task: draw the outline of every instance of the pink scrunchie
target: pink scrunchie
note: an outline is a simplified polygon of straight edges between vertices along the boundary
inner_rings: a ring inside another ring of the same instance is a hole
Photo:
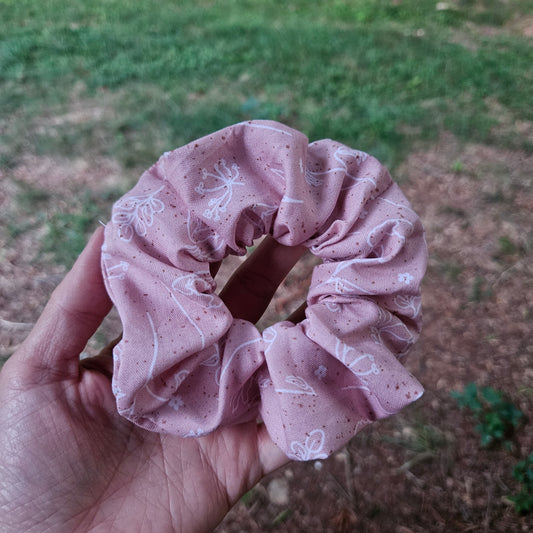
[[[123,322],[123,338],[114,351],[113,388],[120,414],[149,430],[185,436],[203,436],[219,427],[262,418],[273,440],[290,458],[301,460],[324,458],[344,445],[358,430],[373,420],[394,413],[422,395],[422,385],[400,364],[420,329],[420,283],[425,271],[427,251],[421,222],[385,168],[375,158],[328,139],[309,144],[304,134],[273,121],[253,121],[231,126],[163,155],[158,162],[143,174],[136,186],[114,205],[112,219],[106,228],[102,259],[104,280]],[[314,268],[305,319],[302,323],[279,322],[260,333],[252,323],[233,318],[217,294],[208,266],[230,254],[244,255],[255,238],[267,233],[286,246],[304,245],[324,261]]]

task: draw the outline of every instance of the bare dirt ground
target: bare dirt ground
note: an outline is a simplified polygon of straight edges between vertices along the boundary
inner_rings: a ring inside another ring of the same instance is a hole
[[[277,531],[284,532],[478,532],[533,532],[533,516],[517,516],[507,497],[519,489],[510,472],[518,459],[533,451],[533,340],[530,329],[533,310],[532,248],[533,244],[533,155],[476,144],[463,144],[445,133],[433,147],[413,153],[395,176],[425,224],[431,260],[423,289],[424,331],[407,364],[427,390],[422,399],[395,417],[377,423],[359,433],[348,446],[324,462],[292,463],[265,479],[239,502],[217,529],[217,533]],[[46,212],[69,209],[70,200],[82,186],[99,194],[128,184],[119,166],[111,160],[60,160],[28,155],[18,166],[0,175],[0,356],[6,357],[26,334],[66,269],[55,265],[50,255],[39,252],[46,229]],[[516,433],[514,450],[482,449],[470,415],[459,409],[449,393],[472,381],[505,391],[529,419]],[[311,259],[306,258],[293,270],[262,323],[276,321],[305,296]],[[112,339],[121,326],[116,316],[111,316],[88,348],[89,354]],[[226,276],[238,259],[220,275]]]

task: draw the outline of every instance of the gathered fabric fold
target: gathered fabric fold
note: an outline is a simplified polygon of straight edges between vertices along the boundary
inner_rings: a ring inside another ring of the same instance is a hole
[[[120,314],[124,337],[114,350],[113,390],[120,414],[146,429],[186,437],[203,436],[219,427],[262,418],[273,440],[291,458],[299,460],[323,459],[344,445],[361,428],[376,419],[391,415],[421,396],[424,388],[403,366],[405,355],[418,337],[421,325],[420,285],[427,264],[427,249],[421,222],[385,168],[374,157],[329,139],[310,143],[304,134],[274,121],[252,121],[233,125],[168,153],[142,175],[135,187],[115,203],[102,250],[102,270],[107,289]],[[285,246],[303,245],[324,261],[314,269],[307,299],[306,319],[299,323],[280,322],[260,332],[252,323],[233,317],[218,295],[208,266],[231,254],[244,255],[255,239],[267,233]]]

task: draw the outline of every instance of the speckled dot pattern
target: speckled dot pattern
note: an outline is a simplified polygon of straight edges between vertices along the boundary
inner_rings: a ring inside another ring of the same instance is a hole
[[[293,460],[323,459],[344,445],[360,429],[375,419],[391,415],[422,395],[422,385],[403,367],[404,357],[420,332],[420,285],[427,263],[427,250],[421,222],[385,168],[375,158],[329,139],[310,143],[302,133],[273,121],[251,121],[230,126],[164,155],[142,175],[135,187],[115,203],[102,250],[102,265],[105,284],[123,323],[123,339],[114,349],[113,389],[120,414],[148,430],[190,437],[202,436],[220,427],[262,418],[273,440]],[[208,267],[230,254],[243,255],[255,239],[267,233],[288,247],[302,244],[323,261],[313,271],[305,320],[297,324],[281,321],[260,333],[252,323],[234,318],[215,292],[216,286]]]

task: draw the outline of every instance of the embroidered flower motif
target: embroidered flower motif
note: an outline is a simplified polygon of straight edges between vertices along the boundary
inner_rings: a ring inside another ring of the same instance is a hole
[[[398,274],[398,281],[407,285],[410,285],[411,282],[414,278],[410,273],[406,272],[404,273],[402,273]]]
[[[193,215],[189,209],[187,220],[187,225],[188,237],[193,244],[183,247],[187,250],[200,261],[212,262],[218,259],[224,252],[226,244],[222,238],[201,220]]]
[[[259,388],[264,389],[268,388],[268,387],[272,386],[272,380],[269,378],[260,378],[262,379],[258,380],[258,384]]]
[[[207,172],[205,168],[202,171],[203,182],[199,183],[195,189],[197,193],[203,195],[207,193],[222,193],[218,197],[210,199],[208,205],[213,207],[204,211],[204,216],[209,219],[216,221],[220,220],[220,212],[224,213],[233,196],[233,186],[238,185],[242,186],[245,184],[237,182],[240,177],[239,168],[237,164],[233,164],[230,169],[227,165],[225,160],[221,159],[214,167],[216,174]],[[214,179],[217,184],[211,187],[206,187],[204,182],[209,178]]]
[[[217,343],[214,347],[215,348],[215,352],[209,357],[200,364],[203,366],[212,367],[216,367],[220,365],[221,360],[220,353],[220,347]]]
[[[329,311],[334,312],[336,313],[341,311],[341,306],[336,302],[331,302],[327,300],[325,300],[325,304]]]
[[[222,301],[213,294],[212,294],[216,286],[208,271],[200,271],[200,272],[188,274],[175,279],[172,284],[172,289],[177,291],[186,296],[193,297],[203,304],[207,309],[218,308],[223,305]]]
[[[325,434],[323,430],[319,429],[315,429],[308,434],[304,442],[293,441],[291,444],[291,454],[289,454],[291,458],[302,461],[307,461],[313,459],[327,459],[327,454],[321,452],[324,444]]]
[[[185,405],[183,401],[180,396],[175,396],[169,400],[168,405],[177,412],[181,407]]]
[[[198,428],[195,430],[190,430],[185,436],[186,438],[191,437],[200,437],[205,436],[208,432],[203,430],[202,428]]]
[[[359,176],[358,172],[360,166],[369,156],[365,153],[357,150],[353,150],[346,147],[338,147],[333,157],[339,165],[323,171],[313,171],[309,169],[305,168],[305,179],[308,184],[314,187],[322,185],[325,175],[337,172],[343,174],[345,181],[342,190],[345,190],[359,183],[366,182],[370,182],[376,187],[376,181],[369,175],[363,176]]]
[[[395,304],[405,313],[409,313],[412,318],[416,318],[419,314],[421,309],[421,296],[403,295],[399,295],[394,298]]]
[[[107,274],[109,280],[113,279],[124,280],[130,265],[127,261],[120,261],[119,263],[107,269]]]
[[[276,339],[277,335],[277,330],[273,327],[267,327],[263,332],[263,340],[267,345],[268,346],[264,349],[264,353],[267,354],[271,348]]]
[[[175,376],[175,389],[179,388],[190,372],[189,370],[183,369],[178,372]]]
[[[354,348],[344,343],[339,339],[337,339],[336,344],[335,357],[341,362],[356,376],[359,378],[360,385],[344,387],[343,390],[352,389],[360,389],[369,390],[368,386],[369,382],[366,376],[379,375],[379,369],[375,362],[375,359],[373,355],[368,353],[358,354]]]
[[[285,381],[291,388],[275,388],[276,392],[282,393],[297,394],[302,394],[314,396],[317,396],[317,394],[313,388],[313,387],[308,384],[302,377],[290,375],[291,376],[286,376]]]
[[[163,212],[165,208],[163,202],[155,197],[164,187],[158,188],[158,190],[147,195],[135,196],[127,196],[115,204],[114,213],[112,219],[113,223],[118,225],[119,238],[124,241],[129,242],[133,239],[134,232],[141,237],[147,236],[147,228],[152,226],[154,221],[154,214]]]
[[[326,377],[328,368],[323,365],[321,365],[315,370],[314,374],[319,380],[323,380]]]

